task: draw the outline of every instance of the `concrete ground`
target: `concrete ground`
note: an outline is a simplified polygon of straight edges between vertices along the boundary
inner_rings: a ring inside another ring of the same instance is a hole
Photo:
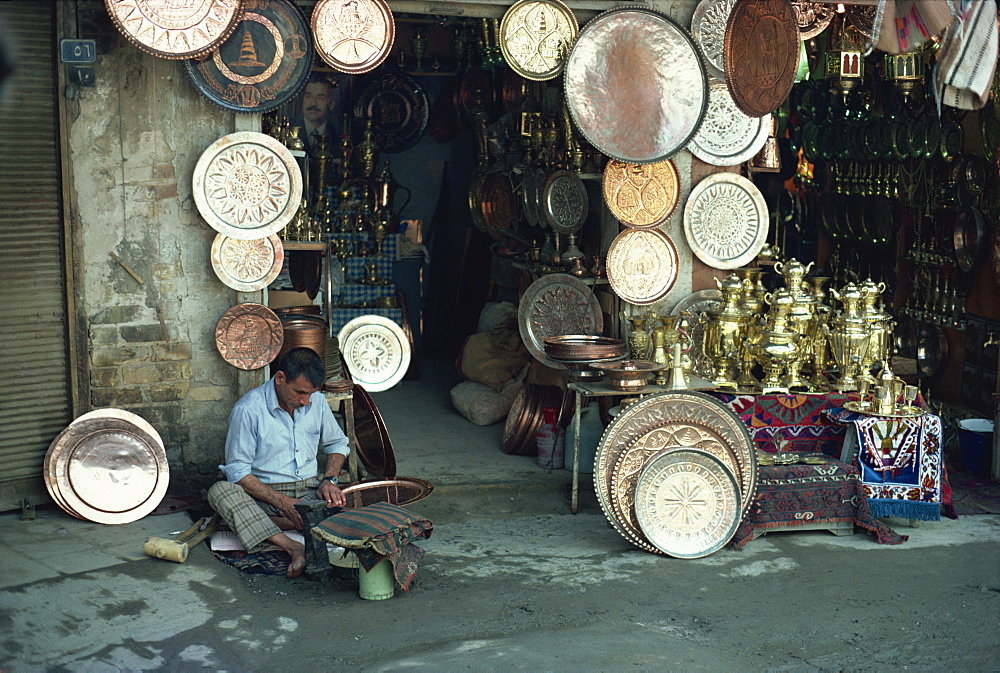
[[[412,591],[379,602],[359,599],[356,580],[348,571],[325,586],[313,580],[244,574],[215,559],[203,544],[182,565],[148,558],[141,551],[147,535],[166,537],[189,526],[187,513],[153,517],[122,526],[104,526],[74,519],[55,507],[40,508],[34,521],[20,521],[16,513],[0,514],[0,671],[296,670],[429,671],[476,670],[588,671],[643,670],[997,670],[1000,659],[1000,516],[980,514],[910,527],[900,519],[886,521],[911,538],[901,546],[880,546],[864,533],[841,538],[822,531],[770,534],[737,551],[724,549],[703,559],[678,561],[631,548],[607,523],[590,489],[583,492],[579,514],[571,516],[566,495],[569,471],[542,472],[531,458],[504,455],[498,448],[503,424],[482,428],[465,421],[452,409],[447,392],[455,380],[448,367],[427,363],[421,381],[404,381],[393,390],[373,395],[393,439],[400,474],[434,482],[434,494],[410,508],[435,522],[433,537],[420,543],[427,553]]]

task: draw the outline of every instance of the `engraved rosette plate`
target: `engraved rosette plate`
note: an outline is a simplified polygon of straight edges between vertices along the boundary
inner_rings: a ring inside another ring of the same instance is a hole
[[[734,166],[750,159],[759,152],[766,142],[771,126],[771,115],[767,114],[761,117],[751,117],[745,114],[737,107],[730,94],[725,82],[713,79],[709,83],[710,93],[710,100],[704,120],[688,147],[693,154],[704,162],[717,166]]]
[[[729,16],[737,0],[701,0],[694,10],[691,25],[691,33],[695,42],[701,50],[707,67],[712,75],[722,79],[725,75],[724,54],[725,34]]]
[[[605,167],[602,180],[603,197],[608,208],[621,223],[630,228],[642,229],[655,227],[669,219],[678,204],[680,189],[679,173],[672,159],[650,164],[631,164],[611,158]]]
[[[652,545],[665,554],[679,558],[699,558],[712,553],[723,547],[734,535],[742,518],[739,488],[731,471],[713,455],[694,449],[666,453],[655,458],[644,470],[637,483],[635,505],[636,515],[643,532]]]
[[[798,65],[800,42],[797,15],[788,0],[737,0],[730,14],[725,35],[724,56],[726,81],[733,99],[741,111],[750,116],[760,117],[778,108],[787,97],[793,85]]]
[[[695,255],[708,266],[719,269],[732,269],[744,266],[753,260],[764,246],[768,232],[769,212],[762,194],[750,180],[732,173],[716,173],[702,180],[692,191],[685,205],[684,216],[684,230],[686,238]]]
[[[210,51],[230,35],[239,21],[243,11],[243,0],[191,0],[181,3],[171,0],[105,0],[105,5],[112,20],[123,36],[143,50],[155,56],[170,59],[183,59],[193,57]]]
[[[554,78],[562,72],[566,54],[575,41],[578,30],[577,20],[570,8],[558,0],[520,0],[506,10],[500,25],[499,40],[504,59],[514,72],[527,79],[542,81]]]
[[[548,176],[541,190],[541,209],[545,219],[555,232],[567,234],[574,234],[581,228],[588,214],[589,200],[585,185],[576,173],[564,170],[556,172]]]
[[[425,131],[429,115],[428,100],[426,94],[413,78],[399,71],[392,70],[370,73],[359,86],[359,93],[355,99],[354,114],[358,120],[371,120],[374,139],[380,151],[391,153],[403,152],[417,143]]]
[[[280,142],[268,135],[254,132],[236,132],[220,138],[207,148],[196,163],[193,179],[193,192],[195,203],[201,215],[213,229],[230,237],[245,240],[264,238],[276,233],[292,220],[300,204],[302,193],[302,177],[298,164],[289,150]]]
[[[253,303],[242,303],[227,310],[218,321],[215,330],[216,346],[221,356],[232,365],[242,370],[253,370],[261,368],[273,361],[280,351],[284,337],[281,321],[275,313],[264,305]]]
[[[403,378],[409,366],[411,355],[409,342],[402,329],[393,320],[375,315],[364,315],[351,320],[339,331],[338,338],[340,349],[354,381],[370,392],[379,392],[391,388]]]
[[[679,259],[675,245],[668,235],[658,229],[627,229],[618,234],[609,247],[605,262],[609,283],[616,294],[627,302],[638,305],[651,304],[663,298],[675,284],[679,270]]]
[[[545,350],[545,339],[552,336],[572,335],[599,336],[603,329],[603,316],[600,305],[591,288],[580,280],[568,274],[549,274],[538,279],[529,286],[520,299],[518,315],[520,335],[525,346],[536,359],[550,367],[558,369],[567,369],[564,365],[548,357]]]
[[[790,0],[796,14],[800,40],[805,41],[813,38],[820,34],[828,27],[836,13],[836,5],[828,4],[806,0]]]
[[[311,23],[317,52],[324,62],[339,71],[352,74],[366,73],[379,66],[389,55],[395,36],[394,18],[385,0],[356,0],[350,3],[339,0],[320,0],[313,9]]]
[[[312,38],[307,21],[301,10],[289,0],[244,0],[244,12],[232,35],[209,54],[185,61],[185,69],[200,93],[213,102],[227,109],[242,113],[260,113],[275,109],[294,97],[307,81],[313,62]]]
[[[666,16],[647,8],[625,7],[606,11],[588,22],[581,31],[568,57],[565,72],[565,94],[572,120],[590,144],[608,156],[629,163],[654,163],[670,158],[689,143],[704,116],[708,98],[705,70],[697,49],[686,31]]]
[[[222,282],[235,290],[248,292],[260,290],[268,286],[280,273],[284,258],[284,250],[280,239],[275,235],[260,239],[244,240],[217,234],[211,247],[211,258],[214,271]]]

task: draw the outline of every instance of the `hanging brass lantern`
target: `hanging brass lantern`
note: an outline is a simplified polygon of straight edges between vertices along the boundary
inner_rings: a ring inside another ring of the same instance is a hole
[[[924,80],[926,67],[923,52],[919,51],[912,51],[896,54],[885,54],[886,79],[892,82],[908,102],[913,92]]]
[[[836,30],[831,32],[832,37],[830,46],[827,51],[826,58],[825,78],[831,83],[832,90],[841,94],[845,102],[850,92],[862,82],[864,74],[864,38],[858,30],[844,20],[844,14],[838,14],[835,23]]]

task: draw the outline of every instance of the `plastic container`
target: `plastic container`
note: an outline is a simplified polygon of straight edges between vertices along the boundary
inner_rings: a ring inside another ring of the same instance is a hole
[[[565,451],[565,431],[557,422],[559,410],[553,407],[543,407],[543,413],[545,421],[536,434],[536,441],[538,449],[538,460],[539,466],[547,471],[554,469],[560,469],[564,467]]]
[[[977,477],[986,478],[990,476],[992,457],[992,435],[994,428],[993,420],[981,419],[965,419],[958,422],[958,433],[959,447],[964,468]]]
[[[382,600],[394,597],[395,584],[394,569],[392,563],[387,560],[382,560],[370,571],[366,571],[363,566],[359,566],[359,594],[362,599],[371,600]]]
[[[592,401],[588,406],[581,410],[579,441],[579,474],[593,474],[596,448],[605,429],[601,420],[599,405],[597,401]],[[572,470],[572,452],[574,444],[575,424],[571,420],[566,434],[567,468]]]

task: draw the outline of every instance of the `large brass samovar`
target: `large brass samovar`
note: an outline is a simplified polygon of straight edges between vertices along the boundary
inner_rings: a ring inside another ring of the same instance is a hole
[[[771,308],[768,314],[767,323],[756,346],[756,354],[763,367],[765,375],[760,384],[762,393],[782,392],[787,394],[790,390],[790,382],[797,379],[792,378],[792,364],[800,358],[797,342],[800,336],[789,322],[789,314],[796,301],[787,289],[782,288],[764,298]]]
[[[853,283],[848,283],[840,293],[831,288],[831,294],[844,305],[842,310],[830,323],[826,330],[831,350],[839,369],[840,375],[836,388],[842,392],[857,390],[859,377],[861,375],[862,363],[869,349],[870,335],[867,322],[860,314],[860,306],[863,292]]]
[[[743,291],[743,283],[737,274],[731,274],[723,280],[716,279],[716,283],[722,294],[721,305],[709,311],[704,337],[703,351],[712,362],[712,382],[720,388],[738,388],[733,376],[733,371],[738,360],[747,322],[747,316],[740,303]]]
[[[862,369],[861,378],[868,381],[870,385],[875,386],[876,380],[872,373],[873,369],[884,368],[888,366],[889,346],[891,342],[891,335],[894,328],[894,322],[891,315],[882,310],[879,300],[886,287],[884,282],[874,282],[869,278],[864,281],[860,288],[862,295],[860,314],[870,329],[870,343],[865,356],[862,361]]]

